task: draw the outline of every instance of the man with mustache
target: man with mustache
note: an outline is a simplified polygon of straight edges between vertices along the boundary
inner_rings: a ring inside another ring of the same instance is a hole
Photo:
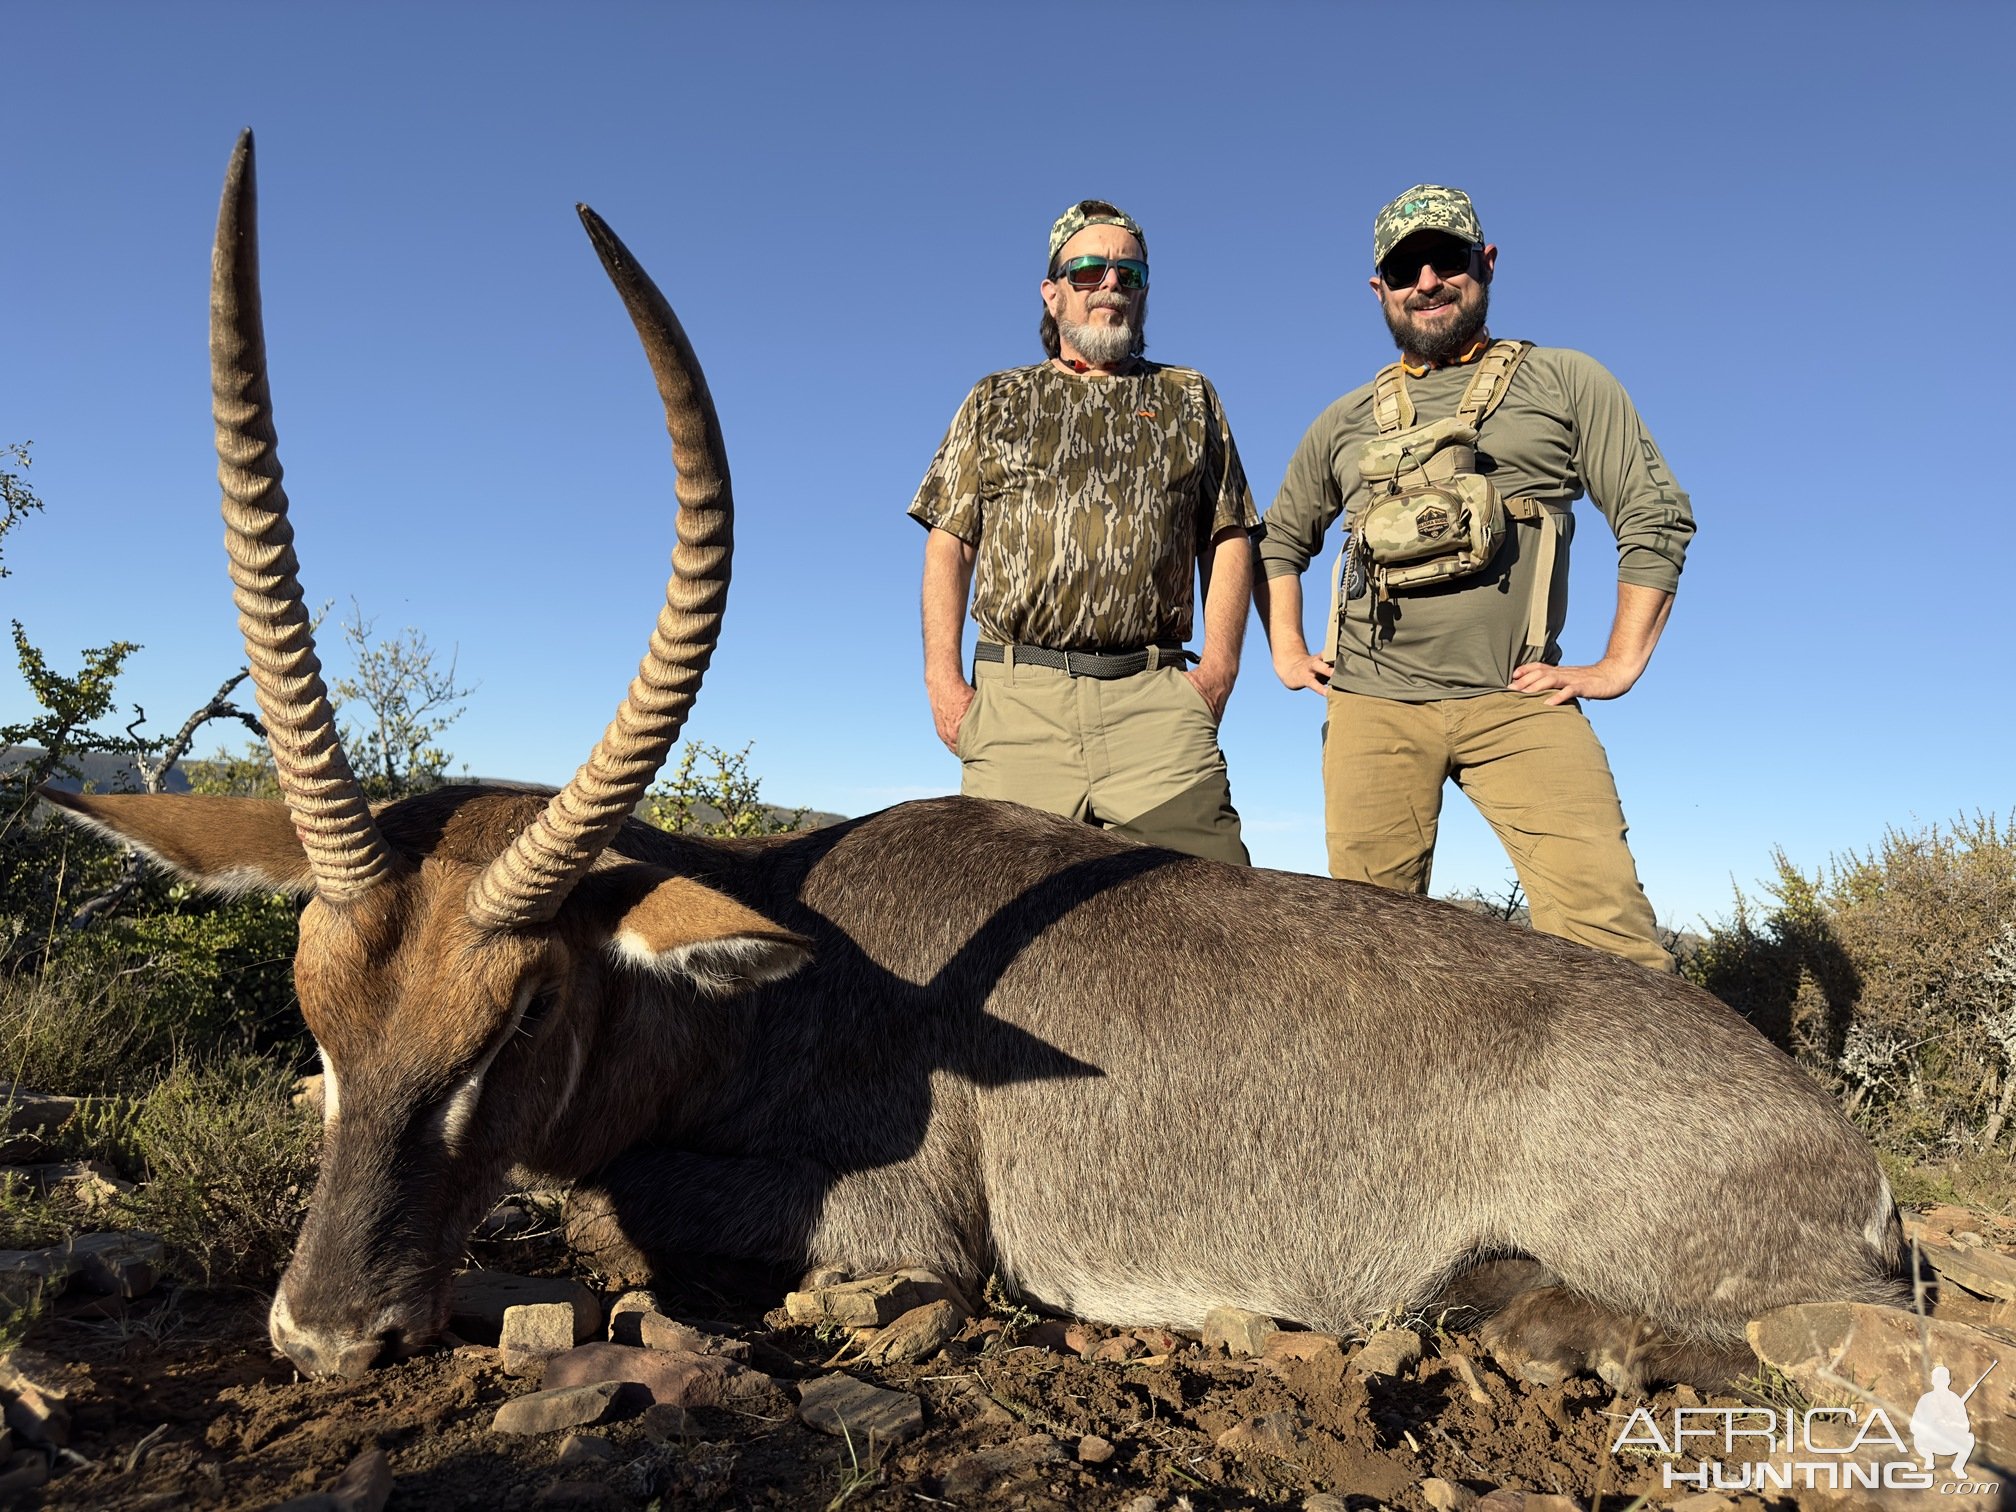
[[[1625,838],[1626,826],[1606,757],[1578,701],[1621,697],[1642,675],[1666,622],[1693,526],[1691,507],[1620,384],[1582,352],[1492,340],[1485,323],[1498,248],[1486,243],[1469,196],[1442,185],[1417,185],[1386,205],[1375,218],[1373,288],[1402,359],[1324,410],[1301,441],[1263,526],[1256,600],[1282,682],[1327,695],[1323,770],[1331,874],[1414,893],[1427,891],[1444,782],[1453,778],[1500,835],[1525,890],[1533,926],[1665,971],[1671,969]],[[1585,492],[1615,532],[1619,557],[1616,613],[1603,657],[1590,665],[1560,665],[1573,501]],[[1300,577],[1339,517],[1345,532],[1331,617],[1313,654],[1304,639]]]
[[[1048,360],[982,378],[959,409],[908,512],[928,529],[922,586],[925,681],[938,736],[962,761],[962,793],[1029,804],[1190,854],[1247,864],[1216,729],[1235,680],[1250,590],[1254,505],[1216,390],[1196,371],[1144,359],[1148,273],[1144,233],[1133,219],[1106,201],[1083,200],[1052,225],[1040,331]],[[961,661],[961,636],[968,595],[979,634],[971,683]],[[1202,583],[1203,655],[1189,654],[1196,583]]]

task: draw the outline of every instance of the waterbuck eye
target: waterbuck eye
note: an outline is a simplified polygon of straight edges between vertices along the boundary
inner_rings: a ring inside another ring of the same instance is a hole
[[[528,1037],[536,1035],[545,1018],[556,1005],[558,1000],[558,990],[552,987],[544,987],[534,991],[519,1018],[517,1033]]]

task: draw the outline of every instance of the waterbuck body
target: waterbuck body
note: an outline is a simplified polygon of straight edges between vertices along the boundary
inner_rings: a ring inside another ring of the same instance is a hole
[[[49,794],[51,801],[210,887],[276,887],[305,897],[296,985],[326,1067],[322,1178],[271,1317],[274,1343],[312,1373],[352,1373],[438,1332],[461,1243],[516,1168],[576,1184],[569,1231],[613,1271],[695,1256],[866,1273],[920,1265],[968,1285],[993,1272],[1027,1299],[1112,1323],[1192,1326],[1223,1304],[1337,1331],[1426,1304],[1473,1261],[1526,1256],[1536,1282],[1501,1313],[1494,1343],[1539,1372],[1595,1367],[1620,1384],[1733,1368],[1746,1319],[1786,1302],[1897,1297],[1900,1226],[1875,1158],[1818,1087],[1726,1007],[1675,979],[1421,898],[1177,856],[1018,807],[956,798],[913,803],[807,835],[735,843],[666,835],[628,819],[698,689],[727,585],[726,467],[703,381],[668,308],[607,228],[583,212],[658,376],[682,481],[678,567],[639,679],[582,773],[559,794],[456,786],[372,811],[349,775],[313,659],[272,447],[257,317],[249,138],[227,180],[213,301],[220,443],[234,581],[287,802]]]

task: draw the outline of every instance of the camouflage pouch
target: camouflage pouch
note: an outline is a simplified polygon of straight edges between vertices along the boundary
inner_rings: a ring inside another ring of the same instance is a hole
[[[1458,416],[1371,439],[1361,448],[1359,474],[1373,496],[1352,526],[1371,581],[1382,598],[1394,591],[1484,571],[1503,544],[1507,527],[1506,511],[1491,480],[1475,471],[1476,428]]]

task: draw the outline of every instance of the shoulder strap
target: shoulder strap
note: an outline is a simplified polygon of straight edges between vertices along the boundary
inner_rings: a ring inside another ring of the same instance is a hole
[[[1457,412],[1458,418],[1475,428],[1503,401],[1513,374],[1533,346],[1530,342],[1504,340],[1495,342],[1479,360],[1462,396]]]
[[[1373,417],[1380,435],[1389,435],[1408,429],[1414,424],[1415,410],[1407,389],[1403,364],[1397,361],[1381,369],[1374,380],[1372,396]]]

